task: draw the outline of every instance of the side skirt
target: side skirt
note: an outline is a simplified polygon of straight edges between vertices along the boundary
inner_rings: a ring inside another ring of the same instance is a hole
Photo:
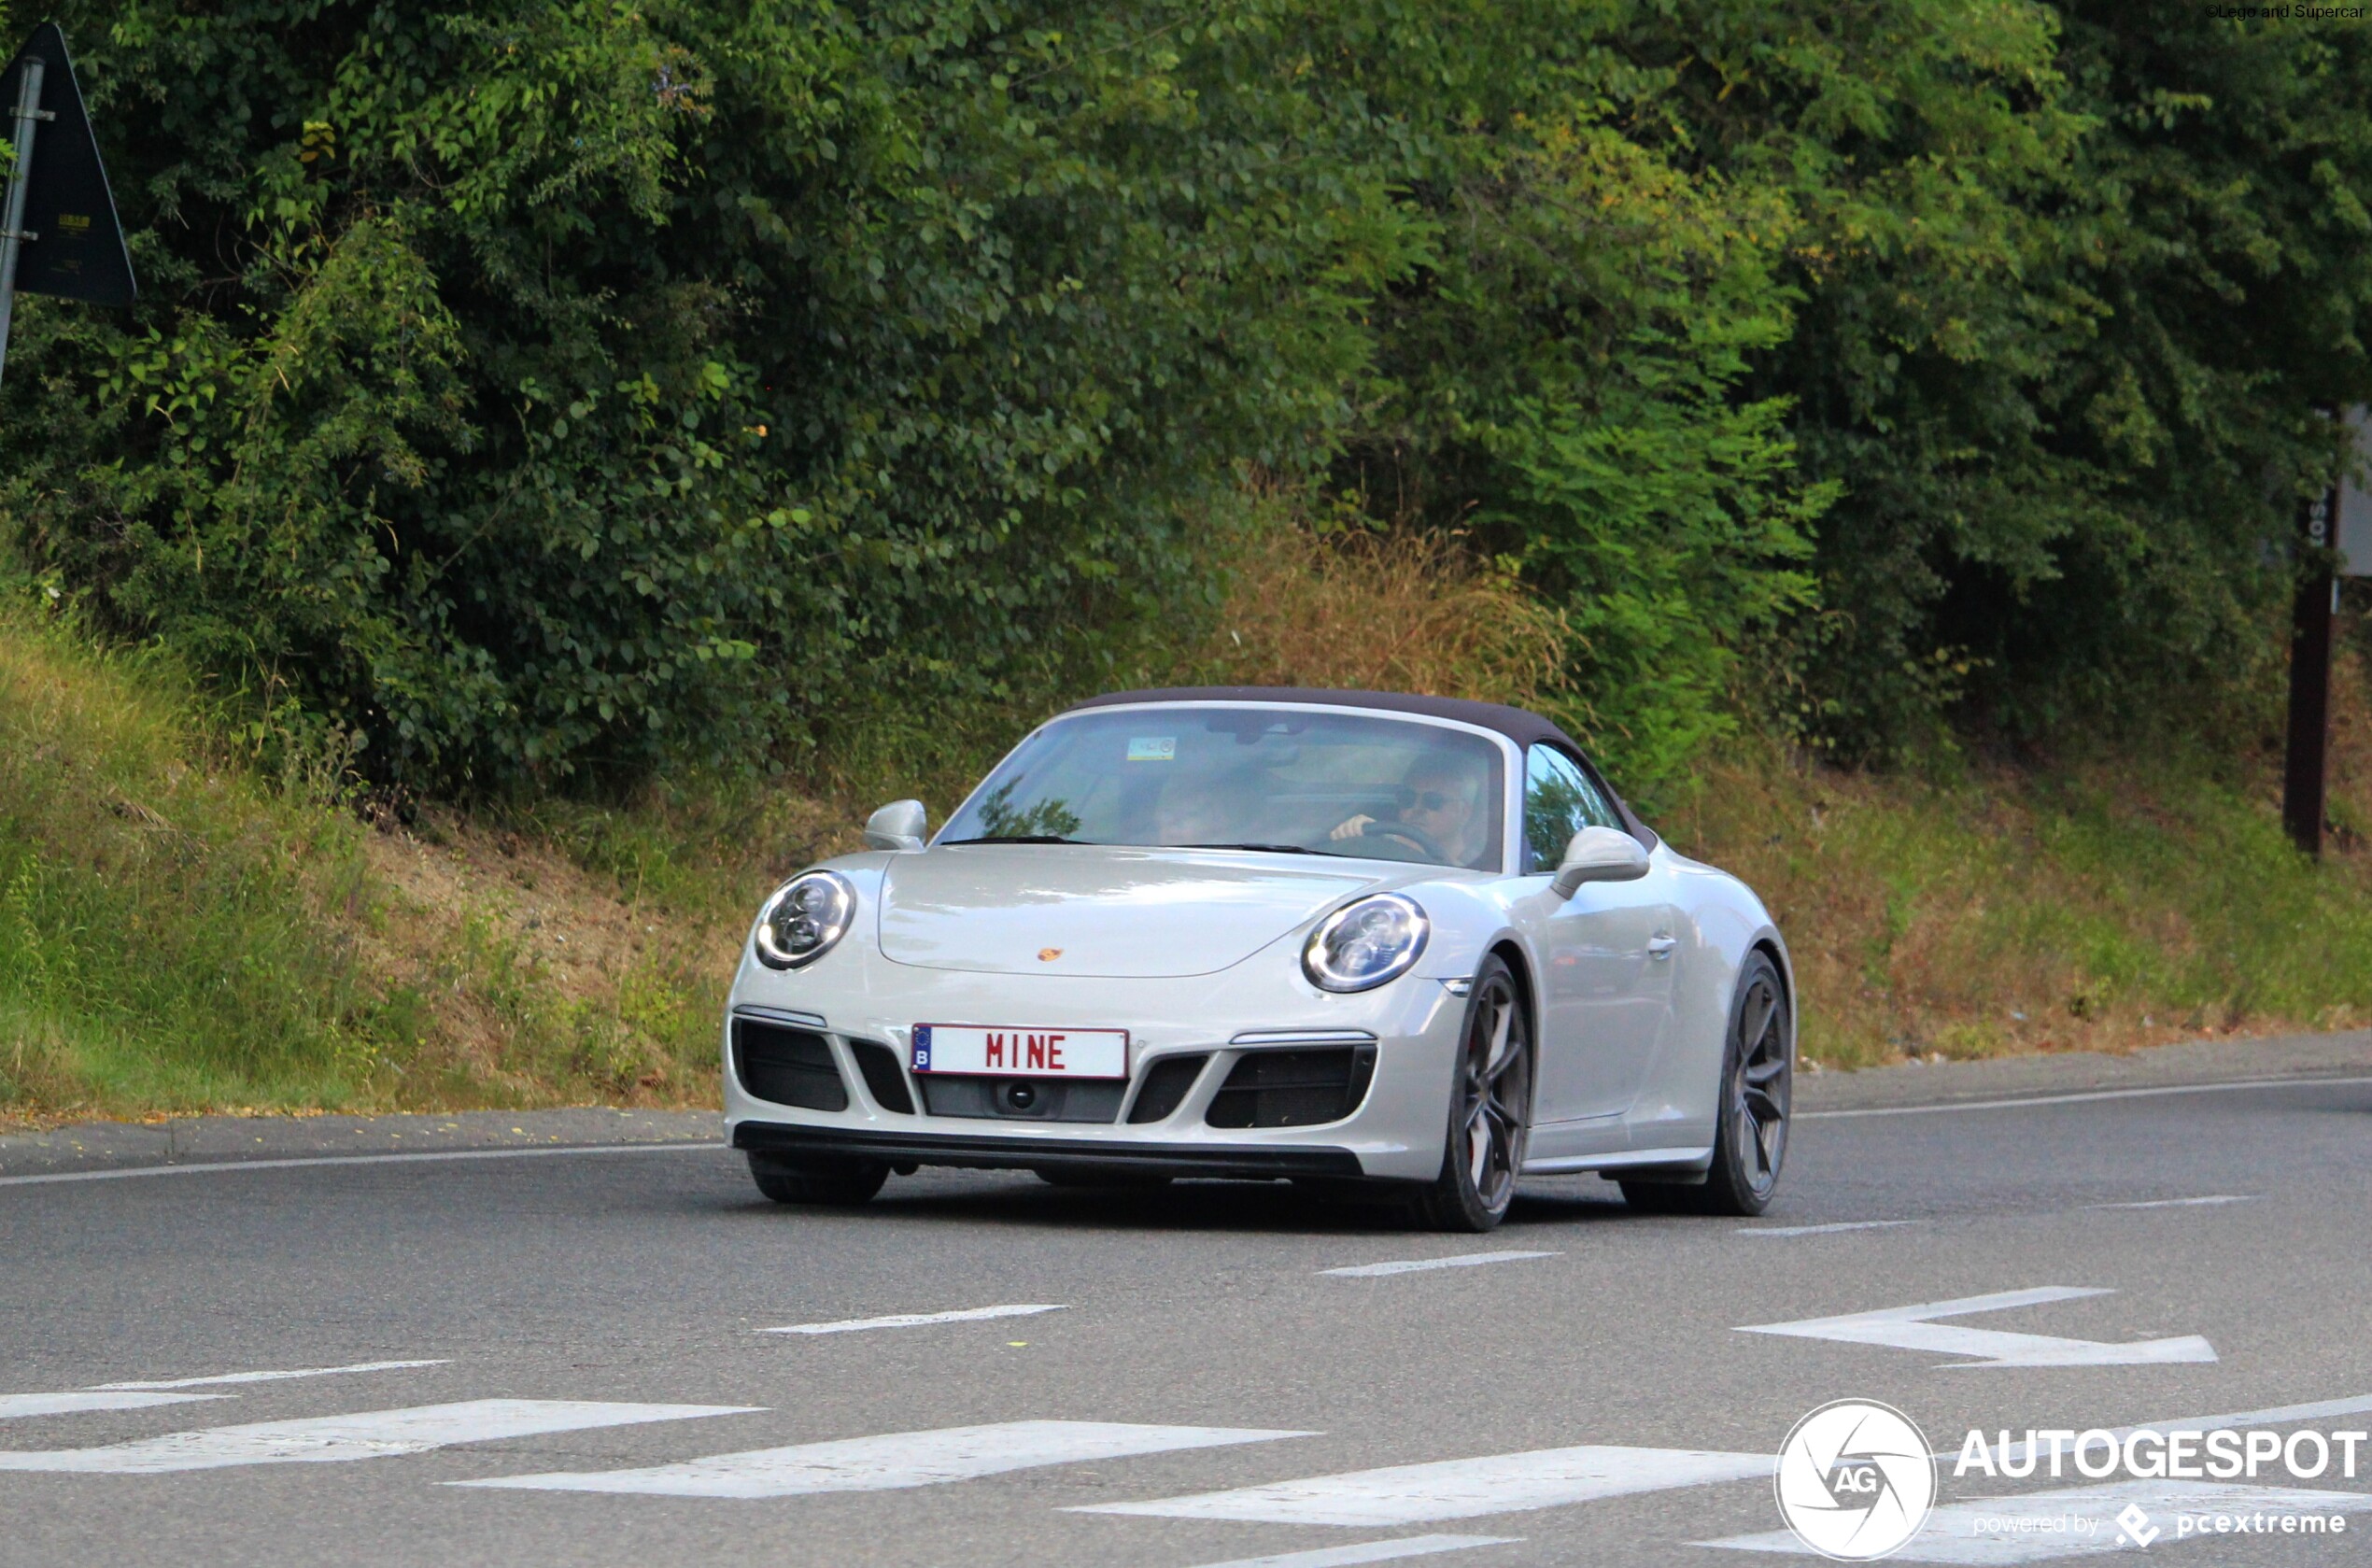
[[[1712,1145],[1698,1148],[1667,1148],[1525,1161],[1524,1175],[1541,1175],[1597,1171],[1617,1171],[1635,1176],[1684,1180],[1702,1177],[1711,1167],[1713,1153]]]

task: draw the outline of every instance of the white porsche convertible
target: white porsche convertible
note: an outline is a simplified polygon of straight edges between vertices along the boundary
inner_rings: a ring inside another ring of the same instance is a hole
[[[804,870],[768,897],[754,925],[727,1007],[724,1099],[731,1136],[766,1195],[788,1203],[860,1203],[920,1164],[1023,1168],[1062,1184],[1152,1182],[1181,1176],[1288,1179],[1404,1198],[1419,1223],[1464,1232],[1494,1226],[1524,1174],[1604,1172],[1641,1208],[1752,1215],[1771,1202],[1786,1148],[1794,1049],[1794,987],[1785,943],[1755,893],[1729,874],[1681,856],[1641,824],[1558,726],[1517,708],[1385,693],[1204,687],[1112,694],[1062,713],[1025,737],[933,837],[918,801],[884,806],[867,825],[868,850]]]

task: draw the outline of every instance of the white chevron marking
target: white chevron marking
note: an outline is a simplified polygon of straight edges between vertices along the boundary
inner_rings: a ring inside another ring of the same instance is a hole
[[[418,1453],[447,1446],[577,1430],[750,1412],[757,1407],[504,1399],[492,1399],[328,1417],[213,1428],[92,1448],[48,1451],[0,1451],[0,1470],[95,1474],[157,1474],[264,1463],[343,1462]]]
[[[1025,1468],[1309,1435],[1301,1432],[1038,1420],[902,1433],[716,1455],[670,1465],[600,1472],[552,1473],[454,1482],[456,1486],[746,1499],[832,1492],[896,1490],[961,1480]]]

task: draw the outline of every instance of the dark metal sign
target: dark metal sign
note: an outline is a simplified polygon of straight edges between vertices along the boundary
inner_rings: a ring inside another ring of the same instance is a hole
[[[14,284],[17,291],[50,294],[101,304],[130,305],[136,297],[135,282],[110,190],[61,31],[55,22],[41,23],[0,79],[0,105],[11,108],[26,105],[25,79],[29,62],[41,63],[30,167],[21,172],[25,181],[24,205],[16,225],[23,240]],[[10,113],[6,123],[11,145],[18,143],[19,115]]]

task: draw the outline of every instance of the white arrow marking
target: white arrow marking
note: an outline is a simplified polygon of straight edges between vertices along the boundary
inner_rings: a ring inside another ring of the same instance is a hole
[[[828,1492],[898,1490],[1048,1465],[1311,1435],[1303,1432],[1038,1420],[913,1432],[715,1455],[676,1464],[600,1472],[549,1473],[452,1482],[455,1486],[696,1497],[755,1499]]]
[[[2115,1344],[1951,1325],[1934,1320],[2114,1293],[2099,1288],[2040,1287],[2031,1289],[1833,1317],[1772,1324],[1741,1326],[1738,1331],[1887,1347],[1979,1358],[1947,1364],[1961,1367],[2037,1367],[2211,1363],[2219,1358],[2208,1340],[2195,1335]]]
[[[1322,1276],[1344,1278],[1372,1278],[1446,1268],[1479,1266],[1506,1262],[1559,1256],[1557,1251],[1525,1250],[1502,1250],[1427,1259],[1397,1261],[1332,1268],[1320,1271]]]
[[[137,1408],[232,1397],[228,1395],[95,1391],[0,1395],[0,1420]]]
[[[814,1335],[980,1321],[1037,1314],[1067,1309],[1064,1305],[1019,1304],[928,1313],[899,1314],[866,1319],[828,1321],[764,1328],[759,1333]]]
[[[1774,1461],[1767,1454],[1586,1446],[1376,1469],[1148,1502],[1076,1507],[1067,1511],[1291,1524],[1390,1527],[1566,1505],[1603,1498],[1772,1475]]]
[[[1447,1534],[1431,1534],[1283,1553],[1205,1565],[1205,1568],[1345,1568],[1503,1544],[1518,1544],[1520,1538]]]
[[[184,1432],[108,1446],[43,1452],[0,1451],[0,1470],[102,1474],[155,1474],[275,1462],[342,1462],[419,1453],[442,1447],[586,1429],[750,1412],[759,1407],[493,1399]]]
[[[178,1390],[184,1388],[240,1384],[450,1364],[448,1360],[412,1360],[359,1363],[325,1368],[255,1371],[154,1381],[120,1381],[95,1386],[106,1391]]]

